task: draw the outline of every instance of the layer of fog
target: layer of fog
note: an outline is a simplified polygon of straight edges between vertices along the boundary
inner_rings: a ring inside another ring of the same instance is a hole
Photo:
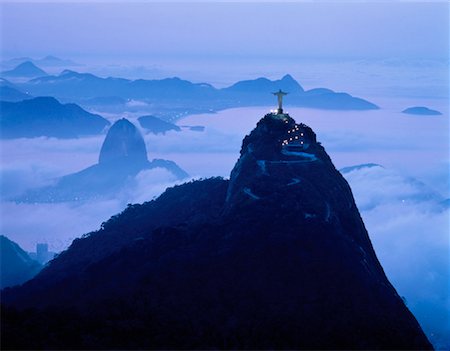
[[[393,170],[374,167],[351,172],[345,175],[352,188],[358,206],[378,257],[388,277],[400,296],[404,297],[408,307],[414,314],[436,348],[450,349],[450,292],[449,288],[450,270],[450,251],[449,240],[450,208],[439,203],[439,199],[434,197],[432,191],[411,181]]]
[[[127,183],[127,187],[124,188],[112,198],[88,201],[55,203],[17,203],[13,201],[1,201],[1,216],[0,231],[29,251],[34,251],[37,243],[48,243],[51,250],[60,251],[68,247],[73,240],[83,234],[98,229],[103,221],[106,221],[109,217],[122,211],[128,203],[140,203],[153,199],[162,193],[167,187],[176,185],[181,182],[176,180],[174,175],[165,169],[157,168],[141,171],[135,178]],[[15,183],[32,179],[27,185],[36,185],[36,177],[41,176],[40,169],[33,169],[28,173],[22,170],[16,171],[15,181],[12,176],[6,179],[2,176],[2,188],[7,192],[9,187]],[[40,180],[45,182],[45,177]]]

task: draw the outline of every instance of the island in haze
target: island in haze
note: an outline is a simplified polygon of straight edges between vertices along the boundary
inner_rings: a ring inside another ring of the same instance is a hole
[[[150,132],[154,134],[164,134],[169,131],[181,131],[180,127],[174,124],[165,121],[157,117],[150,115],[138,117],[138,121],[141,127]]]
[[[417,115],[442,115],[442,113],[436,110],[430,109],[426,107],[421,106],[418,106],[414,107],[410,107],[402,111],[402,113],[406,114]]]
[[[312,129],[283,113],[280,102],[278,113],[269,113],[260,120],[253,131],[243,139],[240,155],[228,179],[216,178],[194,181],[168,189],[158,199],[140,204],[130,205],[121,213],[112,217],[98,229],[76,240],[33,279],[22,286],[1,291],[4,310],[1,327],[5,348],[96,349],[100,348],[157,349],[433,349],[420,326],[388,280],[377,258],[348,184],[337,170]]]

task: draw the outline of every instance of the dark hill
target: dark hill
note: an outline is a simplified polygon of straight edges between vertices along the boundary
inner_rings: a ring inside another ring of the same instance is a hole
[[[30,94],[20,91],[14,84],[7,80],[3,78],[0,78],[0,101],[4,101],[15,102],[23,100],[33,98]]]
[[[7,71],[1,72],[1,76],[6,77],[12,77],[10,78],[16,77],[31,78],[45,76],[48,74],[30,61],[27,61],[20,64],[13,69],[9,71]]]
[[[442,115],[442,113],[436,110],[433,110],[426,107],[420,106],[416,106],[418,107],[411,107],[406,109],[402,111],[402,113],[414,115]]]
[[[139,205],[131,205],[123,212],[102,225],[101,229],[77,240],[34,279],[21,288],[2,291],[2,300],[8,307],[2,323],[2,333],[9,346],[59,348],[208,349],[432,349],[417,322],[387,279],[375,254],[347,182],[335,168],[311,129],[286,115],[268,114],[244,140],[240,157],[231,173],[230,180],[212,179],[193,182],[169,189],[156,200]],[[19,308],[36,307],[36,311],[15,311]],[[21,333],[26,325],[28,342]]]
[[[174,124],[161,120],[161,119],[154,116],[149,115],[147,116],[142,116],[138,118],[138,120],[141,126],[147,130],[148,130],[154,134],[160,134],[158,133],[166,134],[164,133],[172,130],[175,131],[179,131],[182,129],[181,128]]]
[[[102,146],[99,157],[99,164],[113,163],[118,162],[123,159],[127,159],[127,162],[139,164],[147,162],[147,152],[145,143],[140,133],[134,125],[125,118],[119,120],[110,128]]]
[[[26,252],[16,243],[8,239],[8,238],[0,234],[0,287],[1,289],[23,283],[34,277],[43,267],[36,261],[32,260]]]
[[[61,98],[74,100],[87,106],[97,106],[99,102],[97,98],[109,96],[126,100],[138,100],[158,107],[158,111],[170,110],[175,112],[178,117],[187,111],[191,113],[208,112],[234,107],[246,106],[271,105],[273,100],[270,93],[282,89],[290,93],[289,98],[289,105],[294,106],[343,110],[363,110],[378,109],[376,105],[360,98],[354,97],[348,94],[335,92],[329,89],[321,88],[305,91],[302,87],[292,76],[288,74],[277,80],[270,80],[263,77],[251,80],[240,81],[226,88],[218,89],[207,83],[195,83],[175,77],[156,80],[132,80],[111,77],[103,78],[87,73],[79,73],[74,71],[66,70],[57,76],[40,77],[21,84],[20,88],[34,95],[49,95]]]
[[[7,85],[0,85],[0,101],[4,101],[15,102],[23,100],[33,98],[28,94],[24,93],[19,90]]]
[[[75,104],[62,104],[52,97],[40,97],[17,102],[0,101],[0,120],[1,138],[18,138],[22,137],[29,138],[43,136],[61,138],[76,138],[80,136],[97,134],[110,124],[107,120],[100,116],[95,114],[91,114]]]

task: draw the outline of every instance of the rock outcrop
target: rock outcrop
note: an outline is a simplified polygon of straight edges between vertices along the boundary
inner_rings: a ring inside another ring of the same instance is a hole
[[[145,143],[140,133],[134,125],[126,119],[123,118],[114,123],[114,125],[109,130],[107,135],[102,145],[99,157],[99,164],[103,164],[113,162],[118,162],[127,161],[131,163],[137,163],[141,164],[148,161]]]
[[[109,130],[101,149],[98,163],[78,172],[64,176],[56,180],[56,184],[28,191],[24,194],[13,199],[19,202],[48,202],[81,201],[96,198],[109,198],[117,196],[117,193],[129,186],[131,186],[136,175],[142,171],[160,168],[168,171],[168,181],[187,178],[188,174],[173,161],[160,159],[148,160],[144,139],[136,127],[126,119],[119,119]]]

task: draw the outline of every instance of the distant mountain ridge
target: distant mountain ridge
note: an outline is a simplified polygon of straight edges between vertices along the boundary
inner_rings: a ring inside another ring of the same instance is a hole
[[[54,98],[50,97],[39,97],[16,102],[12,102],[0,101],[0,138],[17,138],[24,137],[28,138],[44,136],[62,138],[76,138],[82,136],[96,134],[100,133],[110,122],[98,115],[87,112],[79,106],[73,103],[67,104],[62,104]]]
[[[8,71],[4,71],[0,73],[0,76],[5,77],[24,77],[28,78],[46,76],[47,74],[46,72],[38,67],[33,63],[30,61],[25,61],[13,69]]]
[[[271,93],[280,89],[286,90],[290,95],[286,98],[286,103],[291,106],[345,110],[362,110],[375,109],[379,107],[363,99],[354,97],[345,93],[338,93],[329,89],[319,88],[305,91],[299,83],[290,75],[286,75],[278,80],[270,80],[266,78],[260,78],[253,80],[240,81],[226,88],[218,89],[207,83],[195,83],[175,77],[156,80],[132,80],[111,77],[102,78],[89,73],[80,73],[66,69],[59,76],[52,76],[40,77],[21,84],[20,87],[34,95],[49,95],[66,99],[73,99],[82,104],[89,104],[102,98],[131,100],[135,99],[164,108],[168,107],[172,108],[189,109],[195,108],[201,111],[213,111],[233,107],[267,105],[271,105],[273,101]]]
[[[41,58],[21,57],[14,58],[2,61],[1,64],[7,67],[15,67],[27,61],[32,62],[35,66],[50,67],[67,67],[82,66],[74,61],[68,59],[64,59],[57,57],[53,55],[48,55]]]
[[[20,91],[14,84],[7,80],[3,78],[0,78],[0,101],[5,101],[14,102],[21,101],[23,100],[33,98],[30,94]]]
[[[300,84],[291,76],[292,75],[287,74],[280,79],[272,81],[266,78],[259,78],[251,80],[240,81],[222,90],[226,92],[237,92],[254,94],[256,92],[261,93],[266,93],[270,91],[276,91],[280,89],[290,92],[292,94],[305,92]]]
[[[31,61],[35,63],[35,64],[44,66],[44,67],[48,66],[49,67],[66,67],[70,66],[71,67],[76,66],[80,66],[80,64],[68,59],[63,59],[52,55],[48,55],[40,59],[35,59]]]

